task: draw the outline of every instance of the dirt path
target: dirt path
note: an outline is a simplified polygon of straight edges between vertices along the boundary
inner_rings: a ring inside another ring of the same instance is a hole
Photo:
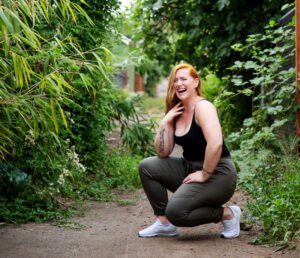
[[[222,228],[220,224],[211,224],[190,228],[178,228],[179,236],[170,238],[139,238],[136,232],[153,222],[152,212],[143,190],[139,190],[120,197],[120,203],[134,203],[134,205],[121,206],[117,203],[104,203],[92,202],[88,203],[84,217],[71,218],[68,223],[62,227],[54,226],[48,223],[30,223],[18,226],[0,226],[0,258],[31,258],[41,257],[58,258],[62,257],[101,258],[168,258],[208,257],[251,258],[283,257],[292,258],[300,257],[298,253],[300,246],[293,250],[284,250],[284,252],[275,252],[275,248],[247,244],[258,234],[257,228],[250,231],[242,231],[240,237],[233,240],[221,239],[219,235]],[[243,206],[247,199],[239,190],[233,197],[231,201]],[[174,149],[173,156],[179,155],[178,149]]]
[[[219,235],[221,228],[221,224],[212,224],[191,228],[179,228],[179,236],[170,238],[149,238],[145,239],[137,237],[137,231],[153,222],[151,209],[142,190],[121,197],[127,202],[134,200],[135,205],[121,206],[116,203],[89,203],[84,217],[78,217],[70,220],[70,224],[60,227],[45,223],[41,224],[31,223],[19,226],[5,226],[0,228],[0,257],[6,258],[13,257],[96,257],[106,258],[119,257],[163,257],[167,258],[194,257],[297,257],[297,250],[282,252],[274,252],[275,248],[251,245],[247,243],[257,234],[257,230],[243,231],[238,239],[230,240],[221,239]],[[231,201],[241,203],[245,201],[244,196],[238,191]],[[79,229],[74,229],[74,225],[78,225]]]

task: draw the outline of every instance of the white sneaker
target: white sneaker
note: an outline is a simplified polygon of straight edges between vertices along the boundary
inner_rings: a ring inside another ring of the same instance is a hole
[[[225,220],[222,222],[223,224],[224,229],[222,233],[221,232],[221,237],[226,238],[235,238],[239,236],[240,232],[240,224],[241,210],[238,206],[234,205],[235,206],[229,206],[233,214],[233,218],[230,220]]]
[[[158,218],[156,221],[156,222],[147,228],[138,232],[138,236],[141,237],[147,237],[164,236],[176,236],[177,234],[176,226],[170,223],[168,224],[162,224]]]

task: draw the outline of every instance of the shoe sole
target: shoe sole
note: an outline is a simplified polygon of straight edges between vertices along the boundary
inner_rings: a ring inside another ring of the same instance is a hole
[[[173,237],[178,235],[178,233],[174,233],[170,234],[159,234],[147,235],[141,236],[143,235],[138,234],[139,237],[144,238],[159,237]]]
[[[240,234],[235,235],[227,237],[225,235],[221,234],[221,238],[226,239],[231,239],[239,237]]]

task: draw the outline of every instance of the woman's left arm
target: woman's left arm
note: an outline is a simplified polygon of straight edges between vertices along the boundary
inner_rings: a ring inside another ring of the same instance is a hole
[[[195,113],[196,123],[200,126],[202,130],[207,143],[202,171],[197,171],[191,174],[184,179],[183,183],[199,182],[203,182],[207,181],[215,169],[221,156],[222,150],[223,141],[222,132],[216,109],[213,104],[208,101],[199,101],[195,108]]]
[[[223,139],[222,132],[221,128],[216,109],[213,104],[208,101],[201,101],[196,105],[195,114],[197,124],[201,127],[202,130],[207,143],[204,160],[203,167],[205,171],[203,172],[212,173],[216,167],[221,156],[222,151]]]

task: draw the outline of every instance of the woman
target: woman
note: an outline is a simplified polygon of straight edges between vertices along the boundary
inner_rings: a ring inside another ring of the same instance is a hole
[[[158,157],[145,158],[140,164],[139,168],[142,185],[157,218],[154,224],[138,233],[139,237],[170,236],[177,235],[176,226],[191,227],[213,222],[222,222],[224,227],[221,236],[225,238],[234,238],[239,236],[240,230],[240,219],[241,211],[238,206],[221,207],[231,198],[235,190],[237,177],[235,167],[230,157],[230,153],[224,144],[220,125],[215,107],[202,96],[200,79],[194,67],[189,64],[179,64],[171,70],[166,100],[166,114],[160,124],[155,140],[155,146]],[[175,143],[183,147],[183,157],[169,157],[174,147]],[[168,201],[167,189],[174,193]]]

